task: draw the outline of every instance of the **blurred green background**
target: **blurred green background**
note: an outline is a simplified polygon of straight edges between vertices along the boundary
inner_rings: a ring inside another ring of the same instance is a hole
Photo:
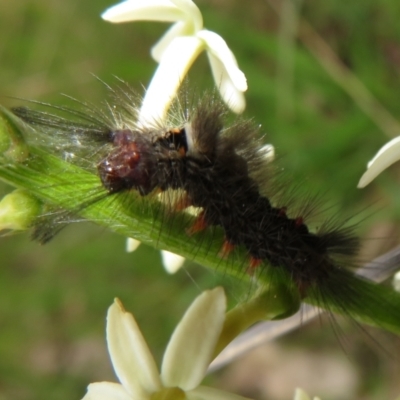
[[[206,27],[219,33],[227,40],[248,80],[246,115],[261,124],[287,172],[305,193],[319,193],[344,214],[361,216],[360,231],[367,245],[360,258],[368,260],[399,243],[399,166],[392,167],[364,190],[357,190],[356,185],[368,161],[383,144],[400,131],[400,4],[397,0],[369,1],[255,0],[250,2],[221,0],[197,1],[203,13]],[[115,379],[108,360],[104,334],[106,310],[116,296],[135,314],[158,360],[173,328],[192,299],[205,288],[214,286],[221,279],[188,261],[185,269],[172,277],[163,272],[158,251],[142,246],[133,254],[124,253],[125,239],[96,226],[81,223],[67,228],[49,244],[43,247],[29,240],[28,234],[0,237],[0,400],[81,399],[89,382]],[[13,97],[63,104],[69,102],[59,94],[65,93],[79,99],[100,103],[107,90],[92,75],[112,85],[116,75],[139,90],[149,82],[156,66],[149,56],[149,49],[167,28],[165,24],[143,22],[114,25],[101,20],[100,13],[113,4],[105,0],[21,0],[14,2],[3,0],[0,4],[0,86],[1,104],[11,106],[22,103]],[[330,324],[317,321],[274,343],[266,345],[209,379],[211,383],[257,399],[288,400],[297,385],[324,399],[394,399],[400,392],[399,340],[373,330],[374,343],[359,329],[345,323],[339,341]],[[206,55],[202,55],[190,72],[190,82],[198,88],[213,86]],[[8,193],[9,187],[0,185],[0,194]]]

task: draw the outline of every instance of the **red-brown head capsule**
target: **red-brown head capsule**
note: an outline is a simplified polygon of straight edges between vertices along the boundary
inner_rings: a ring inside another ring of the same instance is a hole
[[[102,184],[110,193],[114,193],[129,189],[137,189],[141,195],[146,195],[152,191],[157,185],[155,174],[157,163],[157,158],[153,156],[151,139],[140,133],[126,129],[113,132],[112,141],[115,147],[106,158],[101,161],[97,167]]]

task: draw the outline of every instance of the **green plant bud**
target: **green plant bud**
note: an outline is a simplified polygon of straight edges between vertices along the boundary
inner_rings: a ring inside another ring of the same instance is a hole
[[[21,189],[18,189],[3,197],[3,198],[0,202],[0,230],[8,229],[15,230],[24,230],[29,228],[36,217],[40,214],[42,206],[41,202],[36,198],[26,191]]]

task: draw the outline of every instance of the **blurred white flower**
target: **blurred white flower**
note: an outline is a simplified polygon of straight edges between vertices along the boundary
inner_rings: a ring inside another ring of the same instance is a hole
[[[161,252],[162,262],[165,269],[168,273],[173,274],[177,272],[183,265],[185,261],[185,258],[181,256],[166,250],[161,250]]]
[[[164,119],[169,107],[190,67],[199,54],[203,51],[207,52],[214,79],[223,99],[234,112],[239,113],[245,109],[245,101],[243,92],[247,90],[247,84],[245,76],[239,68],[235,57],[223,38],[214,32],[203,29],[203,21],[201,13],[197,6],[190,0],[127,0],[108,9],[102,14],[102,18],[108,21],[116,23],[141,20],[168,22],[175,22],[172,26],[152,49],[152,56],[159,64],[143,100],[139,117],[139,121],[143,123],[151,123]]]
[[[308,396],[306,392],[304,392],[301,388],[297,388],[295,392],[294,399],[295,400],[311,400],[309,396]],[[314,397],[313,400],[320,400],[320,398],[318,397]]]
[[[131,253],[129,252],[134,252],[138,248],[141,243],[139,240],[132,238],[127,238],[126,245],[126,252]]]
[[[107,342],[111,360],[120,384],[107,382],[94,383],[89,385],[84,400],[153,400],[157,399],[170,400],[214,400],[218,399],[231,400],[241,400],[246,398],[204,386],[199,386],[207,371],[224,324],[226,307],[226,298],[222,288],[217,288],[213,290],[203,292],[191,305],[174,331],[164,354],[160,373],[142,334],[132,314],[126,312],[118,298],[109,309],[107,319]]]
[[[369,184],[372,180],[376,178],[383,170],[387,168],[394,163],[400,160],[400,136],[395,138],[390,141],[380,149],[373,159],[367,164],[367,170],[362,176],[358,184],[358,188],[362,188]]]
[[[396,291],[400,292],[400,271],[396,273],[393,278],[393,286]]]
[[[185,258],[181,256],[166,250],[162,250],[160,251],[162,263],[167,273],[171,274],[175,274],[183,265],[185,261]],[[136,239],[132,238],[128,238],[126,244],[126,252],[132,252],[136,251],[139,246],[142,243]]]

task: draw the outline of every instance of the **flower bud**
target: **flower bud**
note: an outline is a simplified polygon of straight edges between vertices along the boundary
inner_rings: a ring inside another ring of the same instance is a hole
[[[23,230],[28,229],[34,220],[41,212],[41,202],[29,193],[21,189],[17,189],[2,198],[0,202],[0,230],[8,229],[15,230]]]

